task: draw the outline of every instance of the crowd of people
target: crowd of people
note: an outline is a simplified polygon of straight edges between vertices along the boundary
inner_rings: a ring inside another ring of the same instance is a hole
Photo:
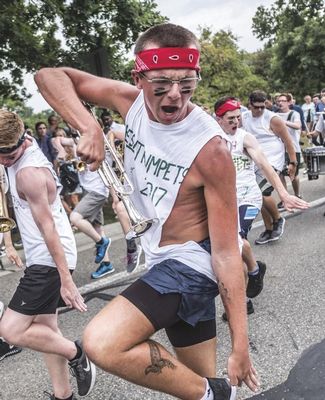
[[[0,111],[0,163],[7,168],[10,190],[25,251],[27,269],[0,323],[0,334],[4,345],[18,352],[22,346],[43,352],[53,385],[52,400],[74,400],[66,368],[71,367],[77,380],[79,397],[89,394],[95,382],[95,366],[137,384],[187,400],[235,400],[237,387],[244,383],[255,392],[259,385],[256,371],[251,362],[248,349],[247,315],[254,312],[253,299],[262,292],[267,265],[256,259],[247,236],[260,210],[266,228],[254,242],[259,246],[282,238],[286,222],[280,210],[308,209],[299,183],[299,169],[303,166],[302,146],[321,145],[324,126],[325,89],[319,95],[305,96],[305,103],[299,108],[291,93],[279,93],[272,97],[260,90],[249,93],[246,105],[230,94],[216,100],[213,112],[200,108],[190,100],[201,77],[199,63],[200,48],[197,38],[189,31],[174,24],[162,24],[151,28],[140,36],[135,45],[135,66],[132,72],[134,85],[98,77],[70,68],[44,68],[35,77],[41,93],[58,114],[49,116],[48,125],[41,121],[35,125],[35,140],[24,132],[22,121],[17,115],[5,110]],[[62,336],[57,325],[56,309],[64,304],[85,313],[87,307],[73,282],[72,274],[76,264],[76,251],[72,230],[84,232],[95,242],[97,269],[90,275],[94,280],[115,271],[108,252],[111,242],[103,230],[103,207],[109,195],[124,233],[128,231],[130,223],[118,196],[104,184],[96,170],[106,156],[102,131],[111,139],[124,142],[124,166],[135,188],[131,196],[136,208],[156,222],[141,237],[141,245],[133,238],[126,238],[128,273],[138,266],[142,249],[145,255],[147,271],[105,307],[85,328],[82,342],[72,342]],[[228,362],[228,379],[216,378],[216,330],[215,297],[220,294],[225,310],[222,319],[229,322],[232,347]],[[164,328],[176,354],[150,338],[152,334]],[[79,99],[86,99],[105,109],[99,120],[93,118]],[[30,288],[31,279],[36,279],[47,295],[35,302],[37,290]],[[107,109],[116,110],[125,122],[125,126],[115,123]],[[292,184],[293,196],[287,192],[287,177]],[[275,189],[280,199],[278,204],[273,195]],[[44,196],[35,197],[35,187]],[[58,115],[67,123],[62,128]],[[26,306],[25,298],[33,300]],[[44,210],[36,215],[35,208]],[[58,212],[63,206],[66,213]]]

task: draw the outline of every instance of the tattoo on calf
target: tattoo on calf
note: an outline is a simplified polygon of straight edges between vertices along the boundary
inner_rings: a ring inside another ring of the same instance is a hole
[[[145,375],[147,375],[150,373],[159,374],[161,373],[163,368],[165,367],[173,369],[177,367],[169,360],[161,357],[161,355],[159,347],[154,341],[150,340],[148,340],[150,351],[151,365],[147,366],[145,370]]]

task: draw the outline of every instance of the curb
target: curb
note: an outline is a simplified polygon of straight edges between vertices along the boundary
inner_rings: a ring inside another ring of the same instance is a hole
[[[98,281],[92,282],[80,287],[79,290],[82,295],[85,295],[102,290],[122,286],[124,281],[126,286],[128,281],[135,279],[143,273],[146,269],[144,263],[138,267],[137,271],[130,274],[126,272],[122,272],[106,278],[101,279]],[[124,235],[119,222],[108,224],[104,226],[105,233],[110,237],[113,242],[123,239]],[[325,197],[309,202],[310,206],[308,210],[299,210],[292,212],[286,211],[280,214],[287,219],[289,219],[300,215],[312,209],[325,205]],[[78,252],[88,250],[94,246],[94,242],[83,233],[77,232],[75,234],[75,238]],[[12,265],[6,257],[3,257],[2,262],[4,269],[0,269],[0,277],[13,272],[20,272],[20,269]],[[264,226],[263,221],[258,221],[252,225],[252,230]],[[24,262],[25,261],[24,252],[23,250],[18,250],[18,253]]]

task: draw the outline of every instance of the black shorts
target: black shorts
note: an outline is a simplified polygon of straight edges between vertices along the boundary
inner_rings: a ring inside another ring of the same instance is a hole
[[[215,318],[210,320],[200,321],[194,326],[193,326],[181,319],[178,315],[180,304],[182,297],[180,293],[171,293],[161,294],[156,290],[146,283],[139,279],[120,294],[127,299],[139,309],[149,320],[157,331],[164,328],[171,343],[174,347],[185,347],[200,343],[213,338],[216,336],[216,323]]]
[[[61,281],[57,268],[40,265],[35,264],[25,269],[24,276],[21,278],[17,288],[8,306],[11,309],[21,314],[28,315],[55,314],[57,309],[66,305],[60,295]],[[70,270],[71,274],[74,271]]]

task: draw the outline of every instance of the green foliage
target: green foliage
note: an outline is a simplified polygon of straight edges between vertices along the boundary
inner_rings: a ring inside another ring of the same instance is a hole
[[[201,59],[202,79],[193,98],[193,100],[203,105],[208,106],[212,111],[215,101],[220,97],[226,95],[235,96],[241,99],[245,102],[250,91],[257,89],[267,89],[267,83],[265,79],[253,73],[252,69],[247,61],[248,57],[247,53],[238,49],[237,40],[235,36],[229,31],[227,32],[223,30],[213,34],[210,29],[204,28],[201,32],[200,40],[202,49],[201,54]]]
[[[272,55],[270,59],[270,72],[273,90],[290,91],[301,100],[305,94],[317,92],[321,88],[325,86],[325,12],[323,0],[289,0],[291,1],[278,0],[268,9],[262,6],[258,8],[253,20],[253,31],[259,39],[269,39],[268,47],[272,49]]]
[[[32,73],[41,67],[67,65],[85,69],[89,68],[89,55],[101,49],[105,51],[111,61],[109,68],[109,74],[114,78],[121,78],[125,72],[121,65],[139,33],[151,26],[166,20],[156,9],[158,5],[152,0],[14,0],[10,1],[5,0],[0,3],[0,72],[9,71],[11,79],[0,78],[0,92],[3,98],[26,98],[26,92],[22,90],[23,76],[26,72]]]

